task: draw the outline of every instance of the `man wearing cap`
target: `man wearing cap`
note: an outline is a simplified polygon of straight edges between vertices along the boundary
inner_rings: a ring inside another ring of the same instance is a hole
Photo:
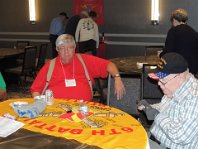
[[[58,17],[54,18],[53,19],[51,22],[49,32],[50,33],[49,38],[52,45],[52,56],[53,58],[57,56],[58,54],[56,50],[56,46],[55,43],[58,36],[64,33],[65,29],[66,20],[69,18],[65,12],[61,12]]]
[[[106,78],[109,72],[114,78],[115,82],[115,94],[117,95],[117,99],[121,99],[125,93],[125,89],[121,78],[120,77],[119,72],[115,64],[107,60],[96,57],[91,55],[79,54],[75,54],[75,50],[76,46],[75,41],[72,35],[66,34],[62,34],[57,38],[56,43],[56,49],[59,55],[56,57],[54,67],[51,78],[48,82],[49,82],[47,89],[52,90],[55,98],[72,99],[82,99],[85,101],[92,101],[92,89],[89,83],[91,81],[92,85],[94,82],[94,78]],[[46,84],[47,76],[49,68],[50,62],[47,62],[39,72],[36,78],[31,87],[31,92],[33,97],[41,95]],[[80,62],[79,56],[82,58]],[[89,78],[85,75],[88,74]],[[86,70],[85,67],[83,67],[86,66]]]
[[[187,11],[184,9],[178,8],[180,9],[176,9],[172,14],[170,19],[172,24],[172,28],[170,29],[169,29],[165,43],[165,48],[161,55],[162,55],[168,52],[175,52],[181,54],[187,61],[189,65],[189,71],[194,74],[197,74],[198,72],[198,33],[192,28],[188,25],[187,26],[188,15]]]
[[[157,141],[163,147],[174,149],[193,149],[198,148],[198,113],[198,80],[189,72],[188,65],[187,61],[179,54],[172,52],[162,55],[160,62],[156,68],[153,73],[148,74],[149,77],[158,81],[158,85],[159,85],[164,94],[160,103],[155,104],[151,105],[144,100],[139,103],[138,109],[146,112],[144,113],[149,113],[149,109],[153,112],[152,117],[153,115],[154,121],[150,130],[151,133]]]

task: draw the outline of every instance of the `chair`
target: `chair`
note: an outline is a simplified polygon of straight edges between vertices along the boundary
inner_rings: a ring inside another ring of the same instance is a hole
[[[30,42],[28,41],[16,41],[16,43],[15,48],[20,49],[25,49],[25,47],[30,46]],[[19,56],[17,59],[17,65],[20,66],[21,66],[23,62],[22,58],[23,60],[23,56]]]
[[[35,70],[36,58],[37,51],[37,47],[33,46],[27,46],[25,49],[23,59],[23,64],[24,65],[13,68],[7,69],[6,68],[5,72],[8,73],[14,74],[18,76],[19,76],[19,82],[24,91],[25,91],[25,87],[24,85],[26,82],[26,78],[27,76],[31,76],[34,80],[35,76],[35,73],[34,75]],[[21,77],[24,77],[24,79],[22,82]]]
[[[141,100],[146,100],[149,104],[153,104],[158,103],[160,102],[163,95],[162,91],[161,90],[158,85],[158,82],[149,78],[148,75],[152,70],[153,69],[155,69],[157,65],[155,64],[143,64],[142,72],[141,83]],[[150,127],[153,122],[153,120],[149,120],[147,117],[146,113],[142,112],[140,112],[140,117],[142,125],[143,123],[147,128],[148,126]]]
[[[93,96],[94,100],[97,99],[99,99],[94,102],[98,102],[101,103],[106,104],[106,95],[104,93],[103,89],[106,88],[107,88],[107,78],[95,78],[94,80],[93,91],[94,95]]]
[[[110,74],[109,74],[108,79],[108,83],[107,100],[107,105],[117,108],[128,113],[129,114],[134,115],[132,116],[136,117],[140,114],[139,113],[137,109],[137,100],[141,99],[140,98],[140,74],[130,73],[120,73],[123,82],[125,86],[126,92],[125,97],[124,95],[123,99],[119,100],[116,99],[116,95],[114,93],[114,80]]]
[[[46,43],[44,43],[40,45],[39,56],[38,54],[38,59],[36,67],[36,71],[39,71],[45,63],[46,55],[48,44]]]
[[[16,41],[16,48],[20,49],[24,49],[25,47],[30,45],[30,42],[28,41]]]
[[[156,64],[144,64],[143,67],[142,71],[141,88],[141,100],[143,100],[143,99],[148,101],[148,102],[152,104],[155,103],[160,102],[163,95],[163,94],[159,86],[158,85],[156,80],[153,80],[148,77],[148,72],[149,74],[152,70],[152,69],[156,68]]]

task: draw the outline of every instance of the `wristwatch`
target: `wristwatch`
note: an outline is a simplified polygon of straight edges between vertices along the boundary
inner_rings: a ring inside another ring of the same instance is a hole
[[[120,74],[118,73],[114,75],[114,79],[116,77],[120,77]]]

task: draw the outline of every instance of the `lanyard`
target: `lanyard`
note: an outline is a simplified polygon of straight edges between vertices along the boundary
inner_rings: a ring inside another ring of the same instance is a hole
[[[66,75],[65,71],[63,67],[63,65],[61,61],[61,58],[60,61],[62,69],[64,75],[65,81],[66,79]],[[74,59],[72,62],[72,76],[74,80]]]

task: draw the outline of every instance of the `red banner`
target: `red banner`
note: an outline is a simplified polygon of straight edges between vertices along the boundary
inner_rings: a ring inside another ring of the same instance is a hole
[[[74,13],[75,15],[80,13],[80,12],[84,10],[88,11],[88,12],[92,10],[96,12],[97,14],[97,19],[96,21],[98,25],[103,25],[104,23],[103,8],[103,0],[74,0]]]

